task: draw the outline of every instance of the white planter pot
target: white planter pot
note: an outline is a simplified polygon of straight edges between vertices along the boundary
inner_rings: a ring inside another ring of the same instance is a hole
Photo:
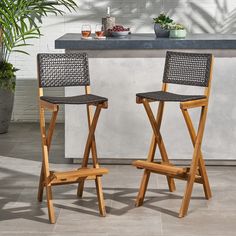
[[[185,29],[183,30],[170,30],[170,34],[169,37],[172,38],[185,38],[187,34],[186,30]]]

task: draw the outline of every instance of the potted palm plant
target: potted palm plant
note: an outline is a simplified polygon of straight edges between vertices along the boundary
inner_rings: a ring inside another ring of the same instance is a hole
[[[65,13],[62,9],[62,7],[66,7],[70,11],[74,10],[78,6],[74,0],[1,0],[0,3],[0,133],[7,133],[10,121],[13,107],[15,86],[15,76],[16,68],[9,62],[9,58],[12,52],[28,54],[23,47],[30,45],[26,42],[30,39],[41,37],[40,26],[42,22],[42,17],[46,16],[51,13],[56,15]]]

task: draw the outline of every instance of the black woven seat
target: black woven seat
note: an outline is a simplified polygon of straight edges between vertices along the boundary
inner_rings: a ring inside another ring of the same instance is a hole
[[[96,96],[98,95],[88,94],[84,94],[86,95],[82,95],[67,97],[58,97],[44,96],[40,97],[40,99],[54,104],[96,104],[103,103],[107,101],[108,101],[108,99],[104,97]]]
[[[181,102],[195,100],[206,98],[206,96],[202,95],[182,95],[168,92],[162,91],[155,91],[153,92],[139,93],[135,95],[140,98],[144,98],[149,99],[154,101],[177,102]]]

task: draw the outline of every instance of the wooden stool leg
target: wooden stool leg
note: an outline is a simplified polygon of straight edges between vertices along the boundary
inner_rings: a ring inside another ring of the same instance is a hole
[[[55,216],[53,204],[52,198],[52,194],[51,185],[47,185],[46,188],[47,203],[49,218],[51,224],[54,224],[55,222]]]
[[[89,106],[87,106],[88,116],[89,132],[85,149],[84,153],[83,164],[82,162],[82,167],[87,167],[90,149],[92,150],[93,167],[95,168],[99,168],[99,166],[97,158],[97,152],[96,148],[95,135],[94,135],[97,123],[101,110],[101,105],[98,105],[95,111],[95,113],[93,117],[92,118],[92,113]],[[102,216],[106,216],[106,212],[102,187],[101,177],[96,176],[95,182],[98,200],[100,215]],[[84,185],[84,181],[81,181],[81,182],[78,187],[78,192],[77,192],[79,196],[82,196]]]
[[[97,193],[98,202],[100,215],[102,216],[106,216],[106,211],[105,206],[103,193],[102,188],[102,184],[101,177],[97,176],[95,180],[96,189]],[[97,155],[97,151],[96,147],[95,136],[93,135],[91,147],[92,153],[93,167],[95,168],[99,168],[99,165]]]
[[[95,180],[97,194],[99,207],[99,211],[101,216],[106,216],[106,212],[104,199],[102,187],[101,177],[99,177],[97,176]]]
[[[78,185],[77,192],[77,197],[82,198],[83,194],[84,186],[84,180],[81,180]]]
[[[137,207],[142,205],[144,200],[148,184],[150,176],[150,171],[146,170],[144,170],[143,176],[141,182],[138,195],[135,202],[135,206],[137,206]]]
[[[203,182],[203,186],[206,199],[210,199],[212,196],[211,190],[208,178],[204,161],[203,156],[201,150],[200,151],[199,168],[200,175],[202,176]],[[190,116],[187,110],[188,109],[181,109],[182,112],[190,135],[193,146],[195,147],[196,139],[196,133],[192,122],[190,118]]]
[[[94,134],[99,116],[101,111],[101,105],[98,105],[96,108],[93,119],[91,114],[88,106],[88,116],[89,124],[92,123],[89,126],[89,132],[85,148],[84,153],[83,161],[82,163],[82,167],[87,167],[90,150],[91,148],[93,156],[96,156],[96,147]],[[82,196],[83,192],[84,185],[84,181],[81,181],[78,186],[77,194],[80,198]]]
[[[189,176],[187,182],[185,190],[185,193],[183,198],[182,203],[179,214],[179,217],[184,217],[187,213],[191,196],[194,182],[200,157],[201,144],[204,130],[207,112],[207,106],[203,107],[202,108],[200,119],[197,136],[196,135],[196,139],[194,151],[191,165],[190,170]]]
[[[91,145],[87,151],[86,150],[86,147],[85,147],[84,156],[82,164],[82,167],[87,167],[88,163],[88,161],[90,149],[92,150],[92,156],[97,156],[97,152],[95,139],[95,135],[93,133]],[[88,125],[89,131],[90,133],[90,128],[92,124],[93,118],[92,110],[92,106],[91,105],[87,105],[87,113]],[[84,186],[84,180],[82,180],[78,185],[77,192],[77,196],[81,198],[83,194]],[[87,141],[88,143],[88,139],[87,137]],[[85,150],[87,152],[85,154]]]
[[[77,192],[77,196],[78,198],[82,198],[83,194],[84,186],[84,180],[81,180],[78,185]]]
[[[49,170],[48,155],[48,149],[46,144],[43,149],[44,165],[44,177],[45,175],[44,181],[46,184],[46,191],[47,203],[49,218],[51,224],[54,224],[55,222],[55,216],[53,204],[52,197],[52,193],[51,184],[49,182],[49,178],[50,174]]]
[[[38,195],[39,201],[42,197],[43,191],[42,183],[44,184],[45,182],[47,201],[48,211],[50,223],[55,223],[55,215],[53,206],[52,195],[51,185],[49,181],[50,172],[49,169],[49,163],[48,156],[52,138],[53,131],[55,126],[56,119],[58,112],[58,108],[57,106],[57,110],[53,112],[52,118],[49,126],[48,135],[46,134],[45,121],[44,108],[40,106],[40,128],[41,132],[42,148],[43,155],[42,168],[41,172],[39,188]]]
[[[184,196],[182,202],[181,209],[180,207],[179,217],[184,217],[187,213],[191,196],[194,182],[195,177],[197,170],[197,162],[195,161],[193,161],[191,166],[189,174],[189,178],[188,178],[185,190]],[[195,159],[197,159],[196,153],[195,155]]]
[[[45,178],[44,181],[46,184],[46,191],[47,203],[49,218],[51,224],[54,224],[55,222],[55,216],[54,209],[53,205],[52,196],[51,184],[49,182],[49,178],[50,174],[49,170],[48,155],[48,150],[46,144],[43,149],[44,165],[44,174]]]
[[[93,160],[95,156],[97,159],[97,152],[95,139],[95,135],[93,135],[91,147],[90,148],[92,152],[92,154]],[[84,182],[86,181],[82,180],[81,180],[79,184],[78,183],[77,195],[80,199],[82,197],[84,188]],[[88,158],[86,159],[84,158],[83,160],[82,167],[87,167],[88,163]]]
[[[38,201],[41,202],[42,202],[43,198],[44,183],[44,176],[43,163],[41,167],[40,177],[38,189]]]
[[[164,162],[168,162],[168,158],[164,144],[164,143],[161,136],[159,131],[160,129],[162,119],[163,115],[164,106],[164,102],[160,102],[158,108],[157,116],[156,121],[153,115],[156,125],[157,131],[159,135],[159,139],[156,138],[155,133],[153,134],[148,156],[147,161],[153,162],[156,150],[157,144],[158,144],[160,151],[162,159]],[[144,173],[141,182],[138,195],[136,199],[135,205],[140,207],[143,203],[149,180],[150,176],[150,171],[144,169]],[[173,178],[171,178],[167,176],[168,185],[171,192],[175,191],[175,184]],[[149,108],[148,111],[150,111]]]
[[[212,198],[212,194],[208,178],[206,169],[204,160],[202,156],[200,154],[199,165],[199,171],[201,176],[203,180],[203,186],[206,199],[208,199]]]
[[[144,170],[143,176],[141,182],[138,195],[137,196],[135,203],[135,207],[136,205],[137,207],[142,205],[144,200],[148,184],[150,177],[150,171],[146,170]],[[157,142],[154,134],[153,134],[150,146],[147,160],[151,162],[155,161],[154,160],[157,144]],[[158,123],[161,123],[162,116],[163,114],[164,104],[161,104],[159,103],[157,115],[156,119]]]
[[[95,180],[96,189],[97,193],[98,202],[99,206],[99,211],[101,216],[106,216],[106,212],[104,198],[103,194],[102,185],[101,177],[97,176]],[[97,156],[97,152],[95,138],[93,135],[92,142],[92,147],[91,145],[92,153],[93,167],[95,168],[99,168],[99,165]]]
[[[162,137],[159,131],[159,139],[160,137],[158,144],[162,159],[163,162],[168,163],[169,163],[168,155],[167,154],[164,144]],[[168,176],[166,177],[167,179],[169,190],[170,192],[174,192],[176,189],[174,179]]]
[[[51,144],[53,132],[55,128],[56,120],[58,112],[58,110],[52,113],[52,117],[50,122],[48,131],[48,135],[46,137],[46,132],[44,129],[44,135],[46,138],[46,140],[48,151],[49,152]],[[44,177],[43,160],[42,163],[40,175],[40,177],[38,189],[38,201],[41,202],[42,202],[43,197],[44,183]],[[40,116],[43,116],[42,120],[40,122],[44,122],[44,124],[42,123],[42,124],[44,127],[45,130],[44,112],[43,110],[42,113]],[[43,139],[43,136],[42,137]]]
[[[158,114],[160,114],[157,120],[158,121],[156,121],[151,109],[151,108],[147,100],[145,99],[143,99],[143,104],[145,108],[147,114],[154,133],[157,144],[158,144],[162,159],[163,162],[168,163],[169,163],[169,161],[167,153],[165,147],[160,131],[161,124],[163,113],[164,106],[164,102],[160,102],[159,105]],[[169,189],[171,192],[175,191],[176,188],[175,187],[174,179],[170,177],[167,177],[169,188]]]

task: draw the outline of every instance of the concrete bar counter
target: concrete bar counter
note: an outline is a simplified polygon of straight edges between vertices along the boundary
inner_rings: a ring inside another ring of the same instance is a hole
[[[81,34],[66,34],[55,41],[55,49],[65,49],[65,53],[85,51],[89,56],[91,84],[92,93],[108,97],[109,101],[109,109],[102,112],[97,131],[97,143],[99,157],[111,161],[124,162],[130,159],[146,157],[152,134],[143,106],[135,104],[135,94],[140,92],[161,90],[162,77],[164,66],[164,58],[167,50],[203,52],[213,53],[215,57],[213,85],[205,134],[202,147],[205,159],[216,162],[222,160],[228,163],[236,161],[236,100],[234,99],[236,78],[235,74],[236,58],[236,35],[197,34],[188,36],[184,39],[156,39],[154,34],[133,34],[125,38],[108,38],[104,40],[81,40]],[[168,103],[165,108],[163,124],[163,136],[171,159],[191,159],[192,149],[188,134],[178,103]],[[65,106],[65,157],[70,158],[82,158],[87,125],[85,107],[79,106]],[[169,90],[179,93],[194,94],[201,93],[201,89],[186,86],[184,90],[174,85]],[[69,96],[83,92],[80,88],[66,88],[65,94]],[[191,112],[191,116],[198,118],[200,112],[196,111]],[[157,103],[152,108],[156,109]]]

